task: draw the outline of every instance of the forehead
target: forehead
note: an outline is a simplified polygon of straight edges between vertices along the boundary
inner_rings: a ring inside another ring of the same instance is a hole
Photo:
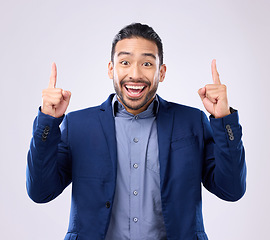
[[[137,54],[151,53],[152,54],[156,56],[158,55],[158,49],[156,43],[152,41],[143,38],[137,37],[139,38],[134,37],[134,38],[125,39],[118,41],[115,47],[115,55],[116,57],[118,53],[123,52],[129,52],[136,55]]]

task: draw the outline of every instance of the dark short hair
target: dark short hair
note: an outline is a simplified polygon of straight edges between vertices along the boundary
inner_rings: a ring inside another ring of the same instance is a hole
[[[135,37],[139,37],[152,41],[157,45],[160,64],[161,66],[163,63],[163,45],[161,39],[158,35],[153,29],[153,28],[145,24],[137,23],[133,23],[129,25],[128,25],[119,31],[117,35],[114,38],[112,43],[111,58],[112,63],[113,61],[115,51],[115,47],[118,41],[125,39],[129,39]]]

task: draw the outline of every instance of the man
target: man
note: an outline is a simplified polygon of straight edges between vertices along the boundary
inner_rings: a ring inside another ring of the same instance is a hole
[[[42,92],[43,104],[34,123],[33,136],[28,156],[27,175],[27,188],[29,196],[36,202],[42,203],[50,201],[56,197],[72,182],[72,200],[69,229],[64,240],[87,240],[93,239],[120,240],[124,239],[141,240],[184,240],[207,239],[203,224],[201,205],[201,182],[210,191],[222,199],[229,201],[235,201],[241,198],[245,191],[246,172],[243,147],[241,139],[242,134],[237,111],[229,107],[225,86],[220,83],[215,60],[212,63],[213,84],[209,84],[198,91],[206,110],[211,114],[209,123],[204,113],[199,110],[178,104],[167,102],[156,95],[158,84],[165,79],[166,67],[163,63],[163,52],[161,40],[151,27],[136,23],[125,27],[116,36],[113,42],[111,60],[108,66],[108,73],[113,82],[116,94],[112,94],[102,105],[70,113],[64,117],[71,96],[70,92],[55,87],[57,75],[56,67],[53,63],[49,87]]]

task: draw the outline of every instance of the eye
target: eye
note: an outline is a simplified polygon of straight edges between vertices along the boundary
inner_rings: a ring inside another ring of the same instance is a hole
[[[142,66],[150,67],[148,66],[152,66],[152,63],[148,62],[146,62],[142,64],[144,65]]]
[[[120,62],[120,64],[125,65],[129,65],[129,62],[124,60]]]

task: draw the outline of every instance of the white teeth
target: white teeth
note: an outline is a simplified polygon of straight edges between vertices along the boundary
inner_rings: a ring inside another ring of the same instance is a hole
[[[138,86],[126,85],[126,88],[131,89],[142,89],[145,87],[143,86]]]

